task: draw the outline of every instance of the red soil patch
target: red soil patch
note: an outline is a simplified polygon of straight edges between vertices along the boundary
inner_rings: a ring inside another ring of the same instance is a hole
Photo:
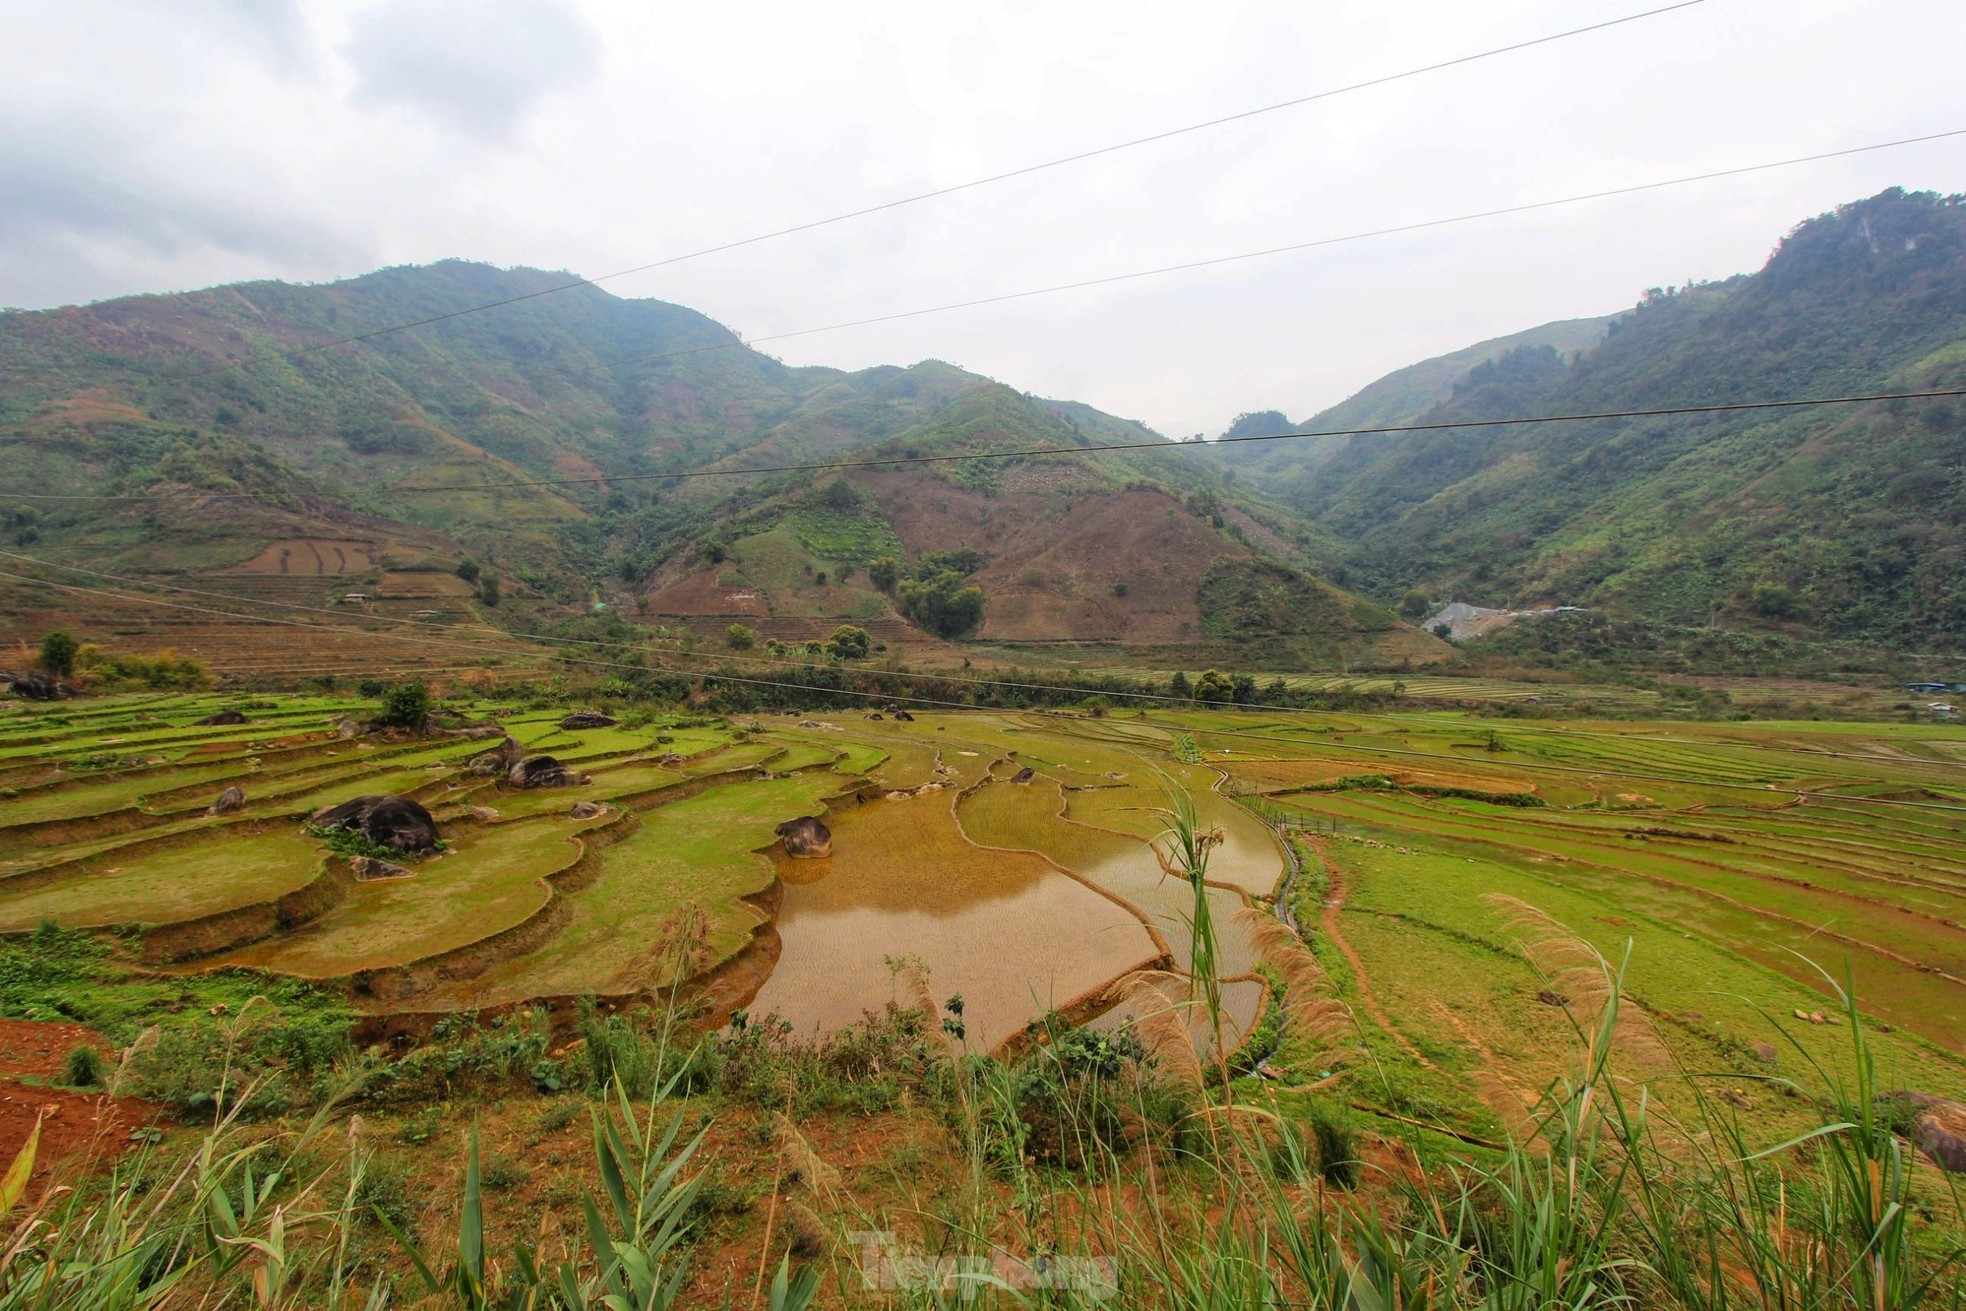
[[[213,572],[224,574],[259,574],[321,576],[368,572],[375,568],[379,550],[375,542],[349,539],[293,538],[271,543],[251,559]]]
[[[701,615],[741,617],[764,617],[771,613],[763,590],[754,586],[730,587],[720,585],[716,580],[717,571],[713,569],[688,576],[680,582],[649,595],[649,608],[653,614],[678,616]]]
[[[113,1050],[106,1041],[85,1026],[63,1023],[45,1023],[15,1020],[0,1020],[0,1076],[50,1079],[60,1076],[67,1053],[75,1047],[86,1042],[107,1054]]]
[[[11,1163],[39,1122],[42,1130],[33,1173],[35,1183],[112,1161],[134,1147],[133,1132],[161,1118],[160,1109],[139,1099],[65,1090],[23,1080],[58,1078],[69,1050],[84,1042],[109,1054],[111,1045],[88,1028],[71,1024],[0,1020],[0,1077],[0,1108],[0,1169]]]
[[[77,394],[45,403],[37,414],[38,419],[70,423],[80,426],[107,423],[124,423],[149,426],[153,421],[140,410],[126,403],[111,399],[99,392]]]
[[[1118,492],[1063,484],[1045,491],[1017,490],[990,496],[923,474],[907,472],[864,476],[861,484],[875,495],[910,555],[961,548],[977,549],[992,561],[975,579],[990,596],[981,637],[987,640],[1113,640],[1131,642],[1190,642],[1200,640],[1200,614],[1195,600],[1202,576],[1219,558],[1246,558],[1249,553],[1159,491],[1135,489]]]

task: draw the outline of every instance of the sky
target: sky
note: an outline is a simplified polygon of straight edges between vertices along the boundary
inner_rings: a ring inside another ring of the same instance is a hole
[[[1077,0],[1073,3],[659,5],[598,0],[66,0],[11,6],[0,54],[0,306],[35,308],[268,277],[315,282],[453,257],[601,275],[887,201],[1651,9],[1670,0],[1365,0],[1323,4]],[[1959,0],[1709,0],[1631,22],[603,283],[612,293],[688,304],[755,340],[814,327],[1966,127],[1957,63],[1966,22]],[[848,368],[942,358],[1038,395],[1077,399],[1175,436],[1218,433],[1242,410],[1277,409],[1300,421],[1402,365],[1551,320],[1616,312],[1653,287],[1753,270],[1797,221],[1889,186],[1966,192],[1966,137],[762,344],[789,363]]]

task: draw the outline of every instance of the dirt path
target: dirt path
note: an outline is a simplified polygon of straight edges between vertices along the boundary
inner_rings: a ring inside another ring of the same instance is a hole
[[[1320,930],[1344,957],[1351,972],[1360,1006],[1403,1052],[1423,1068],[1449,1078],[1461,1077],[1439,1069],[1392,1020],[1373,990],[1365,962],[1340,929],[1346,891],[1341,869],[1326,849],[1324,839],[1307,833],[1304,839],[1326,873],[1325,893],[1320,912]],[[1526,1119],[1530,1101],[1502,1072],[1503,1064],[1445,1005],[1436,1006],[1481,1064],[1470,1080],[1478,1097],[1512,1134],[1518,1132]]]
[[[1344,906],[1346,891],[1341,870],[1326,850],[1324,839],[1306,833],[1305,841],[1325,872],[1325,890],[1320,912],[1320,929],[1345,959],[1352,975],[1359,1003],[1376,1025],[1386,1032],[1407,1055],[1427,1069],[1438,1072],[1437,1068],[1392,1021],[1375,994],[1363,959],[1345,937],[1340,926],[1340,916]]]

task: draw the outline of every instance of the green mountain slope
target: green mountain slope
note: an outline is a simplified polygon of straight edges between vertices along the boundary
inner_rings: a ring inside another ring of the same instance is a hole
[[[1966,432],[1959,404],[1940,401],[1335,439],[1325,451],[1270,450],[1271,487],[1330,537],[1337,576],[1385,597],[1412,588],[1489,605],[1582,604],[1673,623],[1730,622],[1928,650],[1966,645]],[[1549,342],[1520,344],[1462,371],[1445,397],[1415,416],[1433,422],[1966,385],[1966,201],[1893,190],[1808,221],[1789,233],[1761,271],[1720,283],[1652,293],[1590,349],[1568,356]],[[1395,411],[1365,406],[1311,421],[1333,426]]]
[[[872,459],[1158,439],[1145,428],[1075,403],[1043,401],[940,362],[848,372],[780,365],[695,311],[586,287],[540,296],[571,275],[452,261],[311,287],[269,282],[0,316],[0,528],[22,549],[123,574],[334,574],[345,592],[414,574],[398,591],[424,595],[468,555],[532,608],[585,608],[598,595],[649,619],[778,618],[799,626],[848,619],[937,628],[897,585],[872,586],[867,567],[879,557],[908,570],[957,552],[956,582],[990,596],[983,619],[943,636],[1232,646],[1251,635],[1236,623],[1235,590],[1204,582],[1232,565],[1281,570],[1300,593],[1330,600],[1316,635],[1302,625],[1269,634],[1298,652],[1433,654],[1433,642],[1297,571],[1306,534],[1294,517],[1172,450],[867,471],[816,488],[810,474],[746,472],[863,454]],[[40,504],[7,492],[47,490],[128,500]],[[575,486],[494,486],[564,478],[596,480]],[[378,333],[388,325],[421,320],[413,332]]]

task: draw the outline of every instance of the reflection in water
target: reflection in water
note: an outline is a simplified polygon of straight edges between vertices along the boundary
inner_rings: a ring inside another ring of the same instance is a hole
[[[891,963],[912,956],[927,968],[936,1000],[962,993],[970,1046],[990,1047],[1048,1009],[1076,1001],[1157,955],[1148,933],[1132,914],[1028,853],[985,850],[965,840],[951,812],[954,792],[942,792],[902,801],[876,801],[830,818],[834,851],[829,861],[790,862],[778,924],[784,953],[749,1009],[756,1016],[775,1011],[802,1034],[837,1029],[897,996]],[[813,866],[831,865],[815,880]]]
[[[1192,892],[1186,881],[1166,876],[1144,840],[1059,818],[1063,798],[1056,784],[1042,780],[1030,785],[990,785],[963,800],[957,814],[969,837],[984,845],[1039,852],[1141,911],[1162,932],[1178,969],[1188,970],[1192,956]],[[1229,978],[1250,972],[1258,961],[1254,943],[1237,916],[1245,902],[1229,888],[1208,889],[1222,975]],[[1238,1031],[1253,1022],[1261,991],[1253,986],[1224,990],[1225,1008]],[[1273,853],[1267,887],[1275,884],[1278,874]]]

